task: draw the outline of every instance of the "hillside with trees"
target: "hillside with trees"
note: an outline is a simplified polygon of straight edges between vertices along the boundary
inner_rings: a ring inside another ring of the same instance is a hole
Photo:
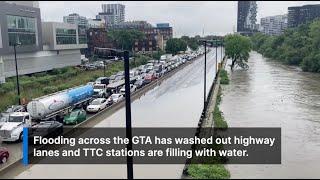
[[[284,63],[290,65],[296,65],[301,67],[303,71],[312,72],[320,72],[320,20],[315,20],[315,21],[302,25],[296,28],[291,28],[286,30],[282,35],[276,36],[270,36],[258,33],[251,37],[253,48],[256,51],[260,53],[264,56]]]

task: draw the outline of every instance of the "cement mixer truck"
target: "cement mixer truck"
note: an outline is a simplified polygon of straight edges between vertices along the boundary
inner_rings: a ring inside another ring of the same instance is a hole
[[[35,99],[28,103],[27,108],[27,112],[20,113],[13,113],[9,115],[9,119],[4,123],[0,129],[0,135],[4,141],[16,141],[20,139],[22,133],[23,127],[31,127],[42,121],[55,121],[62,122],[64,116],[70,112],[73,108],[80,107],[86,108],[92,98],[94,92],[92,85],[85,85],[69,89],[52,94],[48,95]]]

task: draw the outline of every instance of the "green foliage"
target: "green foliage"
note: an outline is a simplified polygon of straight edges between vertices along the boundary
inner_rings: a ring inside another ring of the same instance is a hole
[[[217,128],[228,128],[228,125],[224,118],[223,114],[222,113],[219,108],[220,102],[221,104],[221,98],[222,92],[221,94],[221,89],[219,86],[219,90],[215,106],[213,113],[214,127]]]
[[[46,86],[48,87],[44,87],[43,90],[44,93],[47,94],[53,93],[58,91],[59,90],[58,87],[54,86]]]
[[[174,54],[174,55],[178,53],[180,51],[186,51],[187,49],[187,43],[183,40],[179,38],[173,38],[169,39],[166,43],[166,52],[169,53]]]
[[[257,33],[253,36],[251,38],[254,50],[262,54],[266,57],[279,61],[285,64],[294,65],[299,65],[303,71],[316,72],[320,72],[320,58],[319,54],[320,44],[320,20],[315,20],[315,21],[304,24],[296,28],[291,28],[286,30],[282,35],[278,36],[270,36],[259,33]]]
[[[133,61],[130,61],[130,67],[133,67],[131,68],[135,67],[145,64],[147,64],[148,61],[152,59],[148,56],[144,55],[137,55]]]
[[[228,35],[226,36],[224,41],[225,43],[225,52],[226,56],[232,60],[231,69],[233,69],[236,64],[237,64],[242,67],[247,62],[249,57],[249,53],[251,49],[251,43],[250,39],[244,36],[236,34],[232,34],[234,35]]]
[[[121,49],[126,50],[132,51],[133,47],[135,41],[143,40],[145,37],[144,33],[138,30],[131,29],[129,30],[112,30],[108,32],[108,37],[113,40],[116,44],[117,48]]]
[[[194,50],[198,50],[199,44],[199,42],[197,38],[196,37],[182,36],[181,39],[185,41],[187,44],[187,45],[190,49],[196,51]]]
[[[159,50],[159,51],[152,53],[151,56],[153,59],[160,60],[160,57],[166,53],[162,50]]]
[[[228,170],[222,165],[218,164],[193,164],[188,167],[188,174],[194,179],[228,179],[230,178],[230,174]]]
[[[220,79],[221,77],[220,82],[222,84],[229,84],[229,80],[227,71],[223,69],[220,71]]]

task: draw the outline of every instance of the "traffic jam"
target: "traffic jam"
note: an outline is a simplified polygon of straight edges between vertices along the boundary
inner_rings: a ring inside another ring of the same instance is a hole
[[[13,105],[7,108],[5,112],[1,113],[0,120],[0,141],[4,143],[20,143],[23,139],[23,127],[35,129],[39,127],[61,132],[64,126],[68,127],[72,127],[91,119],[92,115],[105,110],[125,99],[125,88],[124,71],[120,71],[108,77],[99,77],[93,82],[88,82],[87,84],[68,89],[34,99],[26,105]],[[131,69],[130,70],[130,92],[133,93],[170,72],[180,66],[204,54],[204,50],[198,50],[173,56],[169,54],[162,55],[160,60],[150,60],[147,64]],[[9,157],[10,152],[4,147],[0,147],[0,163],[6,163]]]

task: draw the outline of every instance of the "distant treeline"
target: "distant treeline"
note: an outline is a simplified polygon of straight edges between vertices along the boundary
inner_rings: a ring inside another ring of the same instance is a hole
[[[276,36],[270,36],[259,33],[256,34],[251,37],[253,49],[258,52],[262,54],[266,57],[274,59],[290,65],[297,65],[301,67],[303,71],[314,72],[320,72],[320,21],[319,19],[312,22],[302,25],[296,28],[290,28],[285,31],[282,35]]]

